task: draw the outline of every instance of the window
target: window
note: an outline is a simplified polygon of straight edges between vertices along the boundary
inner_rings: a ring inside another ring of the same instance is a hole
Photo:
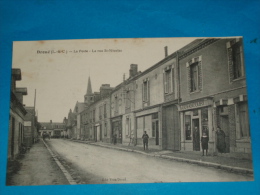
[[[149,79],[148,78],[144,80],[143,83],[143,100],[144,102],[148,102],[149,100]]]
[[[188,72],[188,86],[190,94],[192,92],[202,91],[202,78],[201,61],[201,56],[194,58],[189,61],[186,65]]]
[[[102,119],[102,106],[99,106],[99,119]]]
[[[198,90],[198,63],[196,62],[197,63],[193,63],[190,67],[190,71],[191,83],[190,82],[191,87],[190,91],[193,92]]]
[[[131,99],[131,95],[129,90],[127,90],[126,93],[126,102],[125,106],[126,108],[130,108],[131,104],[130,105]]]
[[[240,138],[246,138],[250,137],[249,123],[248,112],[248,107],[247,102],[243,102],[238,104],[238,110],[239,124],[240,128],[239,129]]]
[[[104,104],[104,118],[106,118],[107,117],[106,104]]]
[[[170,65],[169,67],[168,65],[168,67],[164,69],[164,85],[165,93],[172,93],[173,91],[174,86],[173,83],[173,70]]]
[[[227,43],[228,56],[229,74],[230,78],[230,82],[234,81],[233,80],[241,78],[245,76],[244,69],[243,59],[242,40],[240,39],[236,39]]]
[[[95,122],[95,108],[93,111],[93,122]]]
[[[236,43],[232,46],[233,64],[234,79],[240,78],[240,77],[244,76],[243,73],[242,68],[243,70],[242,66],[241,51],[241,44],[238,42]]]
[[[115,99],[115,113],[118,113],[118,98],[116,94]]]

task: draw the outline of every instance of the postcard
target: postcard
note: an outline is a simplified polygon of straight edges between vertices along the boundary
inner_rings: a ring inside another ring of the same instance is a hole
[[[13,58],[10,97],[10,108],[6,186],[98,184],[199,182],[253,181],[252,155],[243,42],[243,37],[208,37],[204,38],[176,38],[104,39],[17,41],[13,42]]]

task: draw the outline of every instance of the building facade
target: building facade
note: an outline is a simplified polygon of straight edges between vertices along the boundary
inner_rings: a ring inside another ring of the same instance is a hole
[[[12,81],[11,86],[10,108],[9,125],[8,149],[8,159],[14,158],[18,155],[20,151],[19,150],[22,144],[24,144],[24,122],[25,116],[27,112],[23,105],[23,96],[28,94],[27,93],[27,89],[25,88],[17,88],[16,85],[16,81],[20,81],[22,78],[20,69],[12,69],[12,73],[11,80]]]
[[[204,131],[209,137],[209,152],[214,153],[220,153],[217,147],[216,138],[217,140],[216,131],[218,126],[225,132],[225,141],[226,145],[224,153],[229,153],[233,156],[243,156],[247,158],[251,158],[251,145],[249,125],[248,109],[245,74],[242,38],[235,38],[233,39],[207,39],[197,40],[183,48],[179,55],[180,77],[181,86],[180,91],[181,101],[179,106],[181,125],[181,149],[191,151],[201,151],[200,138]],[[198,129],[198,133],[195,132],[195,128]]]

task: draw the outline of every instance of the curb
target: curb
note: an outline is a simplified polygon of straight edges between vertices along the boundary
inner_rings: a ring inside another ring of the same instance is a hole
[[[68,181],[70,185],[71,184],[77,184],[77,183],[72,177],[69,173],[61,163],[56,156],[45,142],[46,141],[42,140],[45,146],[51,155],[53,159],[54,159],[56,163],[59,167]]]
[[[97,143],[93,142],[89,142],[78,140],[69,140],[71,141],[88,144],[91,145],[107,148],[117,150],[131,152],[133,152],[141,154],[148,156],[165,159],[172,160],[180,162],[190,163],[191,164],[195,164],[203,166],[212,167],[217,169],[221,169],[230,172],[239,173],[244,174],[253,175],[253,170],[244,168],[228,166],[229,165],[223,165],[216,163],[201,161],[189,159],[177,157],[164,155],[155,154],[151,154],[136,150],[132,149],[128,149],[119,147],[115,147],[106,145],[101,145]]]

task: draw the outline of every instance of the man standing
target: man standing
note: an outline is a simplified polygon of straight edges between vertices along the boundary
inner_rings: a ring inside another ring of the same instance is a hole
[[[193,150],[196,151],[200,151],[200,141],[199,130],[197,126],[195,126],[193,133]]]
[[[143,141],[144,149],[145,151],[145,147],[147,151],[148,149],[148,141],[149,137],[147,133],[146,132],[145,130],[144,133],[142,137]]]

